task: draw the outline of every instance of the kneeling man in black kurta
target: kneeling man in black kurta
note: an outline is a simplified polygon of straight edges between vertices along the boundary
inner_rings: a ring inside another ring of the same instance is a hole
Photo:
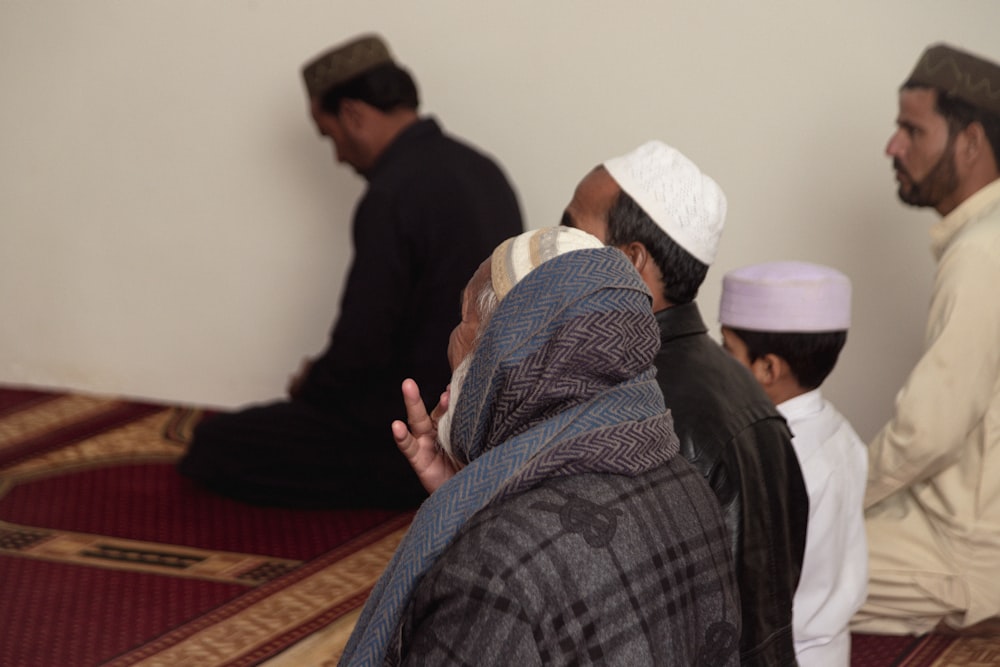
[[[353,225],[354,256],[328,347],[318,358],[306,362],[289,384],[290,399],[208,419],[198,426],[189,451],[179,464],[180,471],[222,494],[259,504],[308,507],[405,507],[418,505],[427,495],[397,450],[387,424],[406,413],[399,392],[400,378],[414,377],[435,397],[446,388],[451,373],[446,358],[441,354],[459,317],[460,294],[467,278],[498,243],[523,229],[517,197],[501,169],[490,158],[444,134],[435,120],[418,115],[418,91],[409,73],[394,62],[385,43],[376,36],[362,36],[321,55],[302,69],[313,117],[321,135],[331,138],[338,161],[352,166],[369,184],[355,211]]]

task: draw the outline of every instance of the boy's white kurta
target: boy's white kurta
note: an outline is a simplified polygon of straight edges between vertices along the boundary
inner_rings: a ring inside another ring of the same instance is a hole
[[[777,408],[788,421],[808,494],[810,506],[805,555],[800,582],[794,597],[793,628],[796,656],[801,667],[848,667],[850,658],[850,638],[848,622],[864,601],[866,593],[868,558],[862,502],[865,490],[867,463],[866,447],[849,423],[817,389],[781,403]]]
[[[896,414],[869,445],[869,484],[865,501],[870,552],[870,596],[851,627],[860,631],[900,634],[929,632],[941,619],[955,628],[965,627],[1000,614],[1000,361],[1000,179],[978,191],[931,228],[932,248],[938,262],[925,337],[925,351],[896,398]]]

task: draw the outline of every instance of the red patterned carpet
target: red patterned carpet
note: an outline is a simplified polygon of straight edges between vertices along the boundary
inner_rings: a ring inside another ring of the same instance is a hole
[[[409,521],[410,515],[383,511],[301,511],[255,507],[208,494],[177,474],[174,466],[199,411],[96,397],[0,388],[0,621],[0,665],[52,667],[147,664],[248,665],[270,658],[294,642],[358,609]]]
[[[217,497],[194,486],[175,472],[174,463],[183,451],[200,410],[90,396],[0,387],[0,667],[246,666],[299,667],[335,664],[368,592],[403,535],[412,515],[382,511],[302,511],[260,508]],[[860,667],[928,667],[1000,665],[1000,638],[957,639],[935,635],[923,638],[855,636],[851,664]]]

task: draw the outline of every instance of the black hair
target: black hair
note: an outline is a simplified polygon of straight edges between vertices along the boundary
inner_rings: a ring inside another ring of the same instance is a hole
[[[847,330],[811,333],[755,331],[728,327],[745,345],[750,362],[769,354],[773,354],[785,360],[799,384],[804,388],[810,390],[819,387],[833,369],[847,338]]]
[[[394,63],[387,63],[377,66],[343,83],[333,87],[320,96],[320,108],[326,113],[333,115],[339,114],[341,102],[345,99],[355,99],[366,103],[385,113],[400,108],[416,110],[419,105],[419,95],[415,82],[408,72]]]
[[[621,191],[608,213],[606,245],[620,247],[637,241],[644,245],[662,274],[664,286],[663,296],[674,305],[686,304],[694,300],[708,270],[708,266],[697,259],[679,245],[651,219],[649,215],[627,193]]]
[[[941,89],[907,81],[902,87],[903,89],[924,88],[936,91],[936,103],[935,110],[946,119],[950,138],[974,122],[980,122],[989,143],[998,166],[1000,166],[1000,114],[979,108]]]

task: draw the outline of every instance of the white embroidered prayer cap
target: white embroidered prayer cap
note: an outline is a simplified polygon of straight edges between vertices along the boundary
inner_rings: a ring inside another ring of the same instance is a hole
[[[652,140],[625,155],[608,160],[602,164],[617,183],[674,241],[702,263],[710,265],[715,259],[719,239],[724,225],[727,207],[726,197],[718,184],[679,151],[658,140]]]
[[[823,265],[797,261],[780,261],[751,265],[731,271],[724,275],[719,317],[720,324],[732,328],[759,331],[808,333],[848,330],[850,325],[851,295],[851,283],[848,277],[839,271]]]
[[[606,247],[595,236],[577,229],[565,226],[558,226],[529,231],[508,239],[499,245],[491,255],[491,275],[493,287],[498,300],[502,300],[511,289],[530,272],[541,264],[557,256],[576,250]]]

